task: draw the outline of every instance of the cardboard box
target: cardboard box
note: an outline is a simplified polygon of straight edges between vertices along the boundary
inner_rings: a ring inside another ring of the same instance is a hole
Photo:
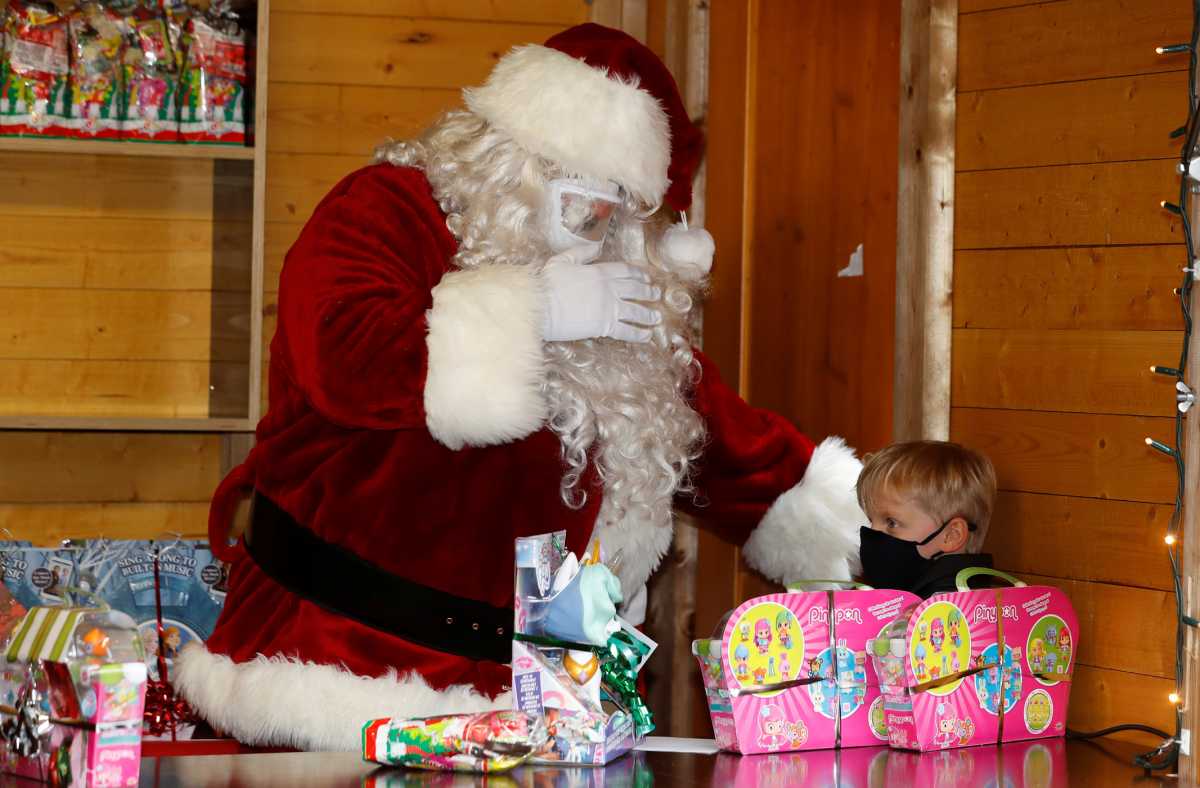
[[[693,642],[693,652],[700,664],[716,740],[720,748],[747,754],[795,750],[880,745],[888,739],[878,678],[867,656],[867,641],[876,638],[905,610],[921,602],[913,593],[891,590],[851,590],[847,591],[792,592],[756,597],[745,602],[728,615],[718,637]]]
[[[1064,735],[1079,621],[1067,596],[1057,589],[1040,585],[937,594],[914,609],[872,644],[872,660],[881,679],[890,746],[923,751]]]
[[[638,735],[629,709],[623,707],[603,683],[598,666],[588,671],[570,670],[573,651],[514,640],[512,665],[514,708],[543,717],[551,736],[551,748],[533,759],[533,763],[567,763],[605,765],[629,751],[644,737]],[[564,531],[516,540],[515,632],[522,636],[545,637],[541,623],[555,595],[551,590],[552,581],[567,556]],[[639,642],[648,645],[642,664],[653,650],[653,642],[636,633],[632,633]]]

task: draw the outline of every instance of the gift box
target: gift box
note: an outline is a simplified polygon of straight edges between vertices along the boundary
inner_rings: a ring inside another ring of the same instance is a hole
[[[0,767],[4,772],[57,785],[104,786],[137,786],[139,775],[142,719],[147,677],[141,642],[133,621],[125,614],[105,608],[37,607],[31,608],[10,635],[0,676],[0,735],[3,739]]]
[[[587,643],[564,642],[560,622],[558,630],[553,624],[564,610],[574,610],[567,598],[577,587],[557,588],[566,562],[576,560],[565,548],[565,531],[516,540],[515,622],[512,663],[514,708],[543,718],[550,737],[549,746],[532,760],[537,763],[607,764],[629,751],[653,729],[648,710],[636,692],[636,675],[656,645],[613,614],[618,630],[610,634],[604,649]]]
[[[750,599],[728,614],[715,638],[693,642],[693,653],[699,660],[716,740],[721,748],[746,754],[795,750],[880,745],[888,741],[878,677],[866,654],[867,641],[877,637],[907,608],[921,600],[906,591],[861,589],[855,590],[780,593]]]
[[[934,595],[899,619],[871,645],[872,660],[881,679],[890,746],[923,751],[1064,735],[1078,622],[1068,597],[1058,589],[1044,586],[1026,586],[1015,579],[992,570],[971,569],[959,574],[960,591]],[[1004,588],[965,590],[970,577],[981,574],[995,575],[1015,584]]]

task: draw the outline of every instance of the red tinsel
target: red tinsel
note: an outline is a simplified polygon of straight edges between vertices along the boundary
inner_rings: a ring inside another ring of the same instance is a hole
[[[174,742],[178,725],[193,724],[200,720],[184,699],[177,695],[168,678],[164,639],[164,628],[162,618],[159,565],[159,546],[154,547],[153,564],[158,647],[157,652],[158,679],[147,682],[143,727],[151,735],[158,736],[169,729]]]

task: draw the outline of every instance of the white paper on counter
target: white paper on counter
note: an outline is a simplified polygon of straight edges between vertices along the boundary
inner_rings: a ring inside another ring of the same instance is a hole
[[[714,754],[720,751],[714,739],[670,737],[662,737],[650,736],[634,748],[638,751],[707,754]]]

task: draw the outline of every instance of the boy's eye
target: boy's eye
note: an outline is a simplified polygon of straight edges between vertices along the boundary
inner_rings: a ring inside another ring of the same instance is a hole
[[[894,518],[888,517],[885,521],[885,526],[889,529],[895,529],[898,525]]]

